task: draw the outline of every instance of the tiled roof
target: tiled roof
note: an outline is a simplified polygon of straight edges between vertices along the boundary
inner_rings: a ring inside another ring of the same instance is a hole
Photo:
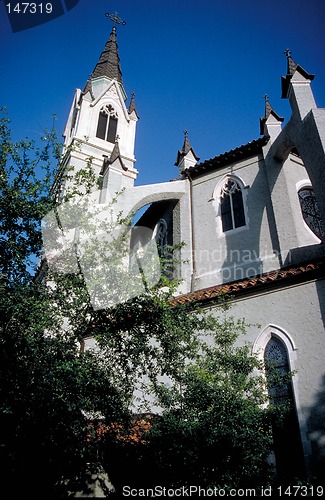
[[[175,297],[170,301],[173,306],[198,302],[207,302],[226,294],[231,295],[235,295],[263,290],[270,287],[289,284],[292,282],[308,281],[317,277],[325,277],[325,259],[293,266],[290,266],[254,277],[218,285]]]
[[[270,137],[263,137],[252,141],[246,144],[229,151],[210,159],[204,161],[194,166],[187,169],[191,176],[199,175],[208,172],[243,159],[249,158],[249,157],[260,154],[262,151],[262,147],[266,145]]]

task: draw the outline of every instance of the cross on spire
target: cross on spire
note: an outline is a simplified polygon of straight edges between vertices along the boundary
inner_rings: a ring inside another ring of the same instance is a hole
[[[263,97],[265,101],[267,101],[269,97],[267,94],[263,94],[265,95]]]
[[[116,28],[116,24],[126,25],[126,22],[121,19],[118,15],[116,11],[115,13],[105,13],[105,16],[110,18],[111,22],[112,20],[114,24],[113,28],[117,29]]]
[[[291,50],[287,48],[284,52],[284,54],[288,57],[292,56],[291,55]]]

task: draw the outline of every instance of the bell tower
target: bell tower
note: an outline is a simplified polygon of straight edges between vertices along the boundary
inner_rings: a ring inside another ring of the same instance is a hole
[[[104,181],[108,183],[107,175],[118,191],[125,187],[132,187],[138,173],[134,166],[135,162],[134,152],[136,125],[139,118],[135,108],[134,92],[127,107],[127,97],[123,83],[117,41],[117,24],[122,25],[127,24],[116,14],[104,14],[114,23],[108,40],[93,71],[89,77],[84,90],[76,89],[73,101],[63,135],[65,152],[64,166],[72,166],[77,170],[83,166],[88,159],[92,157],[92,163],[97,175],[104,175]],[[119,161],[115,162],[117,150]]]

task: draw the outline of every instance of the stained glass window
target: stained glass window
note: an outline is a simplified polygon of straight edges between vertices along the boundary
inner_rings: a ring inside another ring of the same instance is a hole
[[[298,193],[301,208],[303,217],[306,223],[311,230],[320,240],[324,240],[324,235],[320,213],[314,193],[313,189],[310,187],[306,187],[301,189]]]
[[[221,204],[221,213],[222,227],[224,232],[246,225],[244,208],[242,192],[240,187],[237,182],[233,179],[228,179],[227,183],[226,183],[221,192],[220,200]]]
[[[264,351],[264,357],[267,377],[269,397],[272,403],[280,403],[282,399],[286,400],[291,397],[291,385],[288,380],[289,366],[286,348],[284,344],[280,340],[275,337],[271,337]]]

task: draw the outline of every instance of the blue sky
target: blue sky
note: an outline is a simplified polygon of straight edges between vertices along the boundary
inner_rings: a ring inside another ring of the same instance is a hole
[[[281,76],[286,74],[286,59],[283,53],[286,48],[291,48],[293,59],[309,72],[315,74],[313,89],[318,107],[325,107],[325,0],[227,0],[80,0],[76,7],[57,19],[26,31],[12,33],[4,8],[4,1],[0,2],[1,84],[0,106],[7,105],[15,138],[27,137],[37,140],[45,129],[51,127],[53,114],[57,115],[56,128],[61,135],[70,108],[75,88],[83,88],[98,59],[111,30],[112,23],[104,16],[106,12],[117,12],[127,24],[118,28],[118,41],[124,86],[129,97],[134,90],[139,116],[136,141],[136,166],[139,171],[138,183],[160,182],[177,177],[177,169],[174,165],[178,149],[183,145],[183,129],[188,130],[190,141],[197,155],[203,160],[232,149],[259,137],[259,119],[264,113],[263,95],[267,93],[276,112],[287,120],[290,115],[289,102],[281,99]]]

